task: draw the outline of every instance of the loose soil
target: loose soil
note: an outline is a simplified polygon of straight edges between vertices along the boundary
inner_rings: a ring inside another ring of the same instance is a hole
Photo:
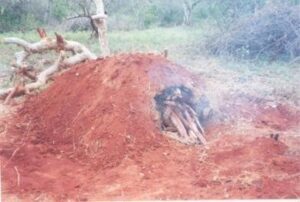
[[[181,144],[164,136],[160,129],[159,113],[156,111],[154,97],[158,92],[171,85],[184,85],[194,90],[195,94],[199,97],[208,90],[204,82],[198,76],[160,56],[149,54],[124,54],[88,62],[78,65],[56,77],[50,86],[37,95],[32,95],[9,117],[2,118],[1,127],[0,155],[2,171],[3,195],[5,201],[13,201],[17,199],[24,201],[73,201],[152,199],[177,199],[274,198],[300,198],[300,165],[299,110],[292,106],[281,104],[275,106],[262,99],[252,98],[242,95],[233,95],[224,99],[224,104],[220,106],[217,118],[206,124],[206,134],[209,144],[205,146],[201,145],[191,146]],[[279,141],[270,138],[270,133],[280,133]]]

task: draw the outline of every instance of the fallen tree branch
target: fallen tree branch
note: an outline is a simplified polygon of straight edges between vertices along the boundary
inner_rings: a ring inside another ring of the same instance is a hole
[[[4,104],[8,104],[9,103],[11,99],[14,95],[18,89],[20,87],[18,86],[15,87],[10,91],[8,95],[5,99]]]
[[[14,44],[22,47],[27,52],[32,53],[36,53],[41,52],[45,50],[49,50],[57,48],[56,47],[56,40],[45,38],[38,42],[32,43],[30,43],[22,39],[13,37],[9,37],[11,38],[4,38],[4,43],[7,44]]]
[[[52,65],[48,68],[41,72],[37,77],[37,81],[33,83],[27,84],[25,87],[28,91],[39,88],[44,85],[45,85],[50,76],[57,72],[59,68],[59,64],[60,64],[64,57],[64,53],[65,52],[61,51],[58,58],[53,65]]]
[[[58,48],[57,41],[58,40],[48,39],[50,38],[45,38],[38,42],[34,43],[30,43],[22,39],[16,38],[5,38],[4,41],[5,44],[14,44],[20,46],[25,49],[23,50],[25,51],[18,52],[16,58],[18,59],[19,63],[21,62],[33,53],[41,53],[45,51],[54,50]],[[64,40],[64,50],[67,51],[73,51],[76,53],[85,53],[87,59],[97,59],[96,55],[91,52],[83,45],[77,42]],[[57,34],[57,36],[61,36],[59,35]]]
[[[0,98],[6,99],[5,103],[8,103],[11,98],[17,96],[25,94],[33,90],[44,86],[52,75],[60,70],[60,67],[69,67],[75,64],[77,64],[86,60],[94,60],[98,57],[87,48],[79,42],[66,40],[60,35],[56,33],[56,39],[52,39],[48,37],[44,29],[36,29],[41,39],[40,42],[30,43],[22,39],[12,37],[3,39],[5,44],[14,44],[20,46],[25,50],[15,53],[16,61],[14,66],[17,68],[15,72],[16,76],[24,76],[31,79],[34,82],[26,84],[21,87],[18,84],[14,87],[6,89],[0,89]],[[41,72],[37,75],[31,74],[24,61],[26,59],[31,55],[35,53],[41,53],[51,50],[55,50],[59,52],[59,55],[56,61],[49,67]],[[73,55],[69,57],[66,57],[65,51],[69,51],[73,53]]]
[[[18,68],[15,70],[17,75],[25,76],[26,77],[33,81],[36,81],[37,78],[36,77],[35,72],[33,72],[33,69],[26,67],[20,67],[22,68]]]

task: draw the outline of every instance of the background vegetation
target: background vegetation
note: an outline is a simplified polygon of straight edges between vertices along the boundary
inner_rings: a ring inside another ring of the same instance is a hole
[[[161,26],[166,27],[180,25],[184,23],[196,25],[208,20],[219,25],[221,29],[225,28],[235,20],[243,16],[250,15],[267,5],[273,4],[298,5],[300,0],[207,0],[130,0],[126,1],[122,0],[105,0],[107,11],[110,17],[110,28],[114,30],[143,29],[156,26]],[[15,31],[28,31],[33,29],[38,26],[49,26],[58,25],[67,21],[81,17],[86,19],[88,14],[93,14],[95,7],[92,0],[0,0],[0,32]],[[74,29],[86,29],[89,27],[76,27],[75,25]],[[69,24],[81,23],[77,20]],[[185,19],[186,15],[190,15],[189,19]]]
[[[282,60],[296,62],[300,55],[300,0],[127,0],[105,0],[106,7],[109,18],[109,30],[117,35],[128,31],[132,31],[131,37],[140,30],[158,30],[162,28],[185,26],[182,30],[188,29],[199,35],[198,40],[192,36],[188,38],[195,39],[195,51],[220,56],[233,57],[237,59],[242,59],[259,61],[264,60],[273,61]],[[91,17],[95,12],[94,0],[0,0],[0,33],[15,32],[29,32],[39,27],[45,27],[49,30],[65,32],[83,32],[92,33],[93,25]],[[121,49],[126,50],[131,46],[137,49],[141,46],[145,47],[149,45],[145,40],[140,44],[136,44],[137,40],[129,39],[124,42],[124,47],[120,47],[112,42],[112,49],[116,51]],[[161,31],[157,36],[146,40],[160,40],[156,38],[165,38]],[[156,41],[152,41],[156,49]],[[145,31],[146,34],[154,31]],[[152,43],[149,48],[153,48]]]
[[[237,88],[237,84],[232,81],[238,82],[241,92],[251,89],[253,93],[259,90],[262,96],[273,96],[280,93],[284,97],[297,97],[292,100],[299,100],[300,92],[297,86],[300,75],[299,69],[300,55],[300,0],[125,0],[104,0],[109,18],[109,39],[110,47],[113,53],[125,52],[144,51],[148,52],[168,50],[170,59],[187,67],[192,68],[207,78],[215,77],[225,89]],[[45,27],[50,35],[56,30],[68,39],[79,41],[84,44],[97,54],[101,53],[90,18],[95,12],[95,7],[92,0],[0,0],[0,40],[5,37],[12,36],[23,38],[29,41],[37,41],[38,37],[35,31],[36,27]],[[1,86],[6,85],[10,82],[7,75],[11,72],[10,63],[19,47],[5,45],[0,42],[0,79]]]

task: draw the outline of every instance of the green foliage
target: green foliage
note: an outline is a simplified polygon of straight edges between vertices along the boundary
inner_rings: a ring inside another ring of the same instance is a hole
[[[182,23],[183,17],[182,5],[177,3],[169,3],[168,1],[164,1],[164,2],[160,7],[160,26],[171,26],[178,25]]]
[[[68,8],[66,0],[28,0],[24,1],[18,0],[0,0],[1,4],[0,9],[0,32],[19,31],[27,31],[35,28],[41,25],[46,25],[50,21],[46,17],[47,15],[51,15],[51,21],[56,21],[60,22],[62,20],[66,17],[68,12]]]
[[[42,22],[35,18],[35,17],[32,13],[28,13],[27,15],[22,17],[20,22],[21,28],[21,30],[33,30],[37,28],[41,23]]]
[[[281,7],[273,6],[265,7],[258,12],[238,20],[230,26],[228,26],[226,31],[223,31],[211,37],[207,44],[207,48],[214,54],[232,56],[236,58],[255,61],[260,60],[265,60],[272,61],[276,60],[287,61],[292,61],[300,56],[300,50],[299,46],[300,40],[299,34],[300,30],[299,23],[300,25],[300,6],[295,6],[288,4]]]
[[[65,18],[67,17],[68,13],[68,5],[67,0],[53,0],[53,6],[52,8],[53,16],[56,20],[61,21]]]
[[[30,30],[39,26],[55,26],[67,21],[67,17],[82,15],[91,15],[95,13],[95,6],[92,0],[0,0],[0,32],[17,31],[25,31]],[[184,0],[131,0],[127,1],[121,0],[104,0],[109,17],[109,25],[110,29],[117,30],[144,29],[158,26],[167,27],[181,25],[184,21]],[[203,0],[191,9],[191,25],[200,25],[206,21],[214,22],[218,26],[220,30],[224,30],[238,19],[251,14],[270,3],[281,5],[298,5],[300,0],[218,0]],[[192,5],[198,0],[186,0]],[[75,17],[75,21],[81,19]]]
[[[176,27],[174,28],[153,28],[145,30],[117,31],[113,31],[108,35],[109,39],[109,44],[111,49],[113,53],[127,52],[144,51],[149,52],[158,51],[162,52],[164,49],[168,49],[171,55],[171,57],[175,58],[179,57],[179,56],[184,49],[177,48],[188,44],[192,44],[199,40],[204,33],[202,29],[188,29],[181,27]],[[96,38],[90,38],[90,32],[84,31],[78,32],[65,32],[61,33],[66,39],[71,40],[78,41],[85,45],[92,51],[97,54],[100,53],[100,49],[98,41]],[[0,62],[4,64],[8,68],[11,61],[12,61],[14,53],[21,49],[16,46],[0,43],[0,52],[2,53]],[[0,34],[0,39],[11,36],[21,38],[31,42],[39,41],[39,38],[35,30],[29,32],[11,32]],[[54,32],[49,32],[48,35],[50,36],[54,36]]]
[[[159,10],[156,5],[151,5],[150,7],[145,10],[144,15],[144,25],[147,29],[148,28],[152,25],[157,23],[159,20],[160,11]]]

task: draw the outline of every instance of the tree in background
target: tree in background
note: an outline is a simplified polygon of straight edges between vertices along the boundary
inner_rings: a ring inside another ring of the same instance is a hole
[[[230,25],[234,23],[238,18],[258,12],[263,6],[280,6],[290,4],[299,4],[299,0],[175,0],[104,0],[105,8],[109,15],[108,24],[110,30],[121,30],[144,29],[161,26],[165,27],[181,25],[197,26],[203,22],[209,22],[210,25],[216,25],[222,32]],[[67,26],[61,26],[65,31],[72,30],[71,31],[92,29],[95,36],[97,36],[97,28],[91,17],[96,11],[93,0],[0,0],[0,32],[17,31],[26,31],[34,29],[39,26],[46,27],[48,26],[56,29],[62,24]]]
[[[69,11],[67,5],[67,0],[0,0],[0,32],[17,31],[24,31],[36,29],[36,27],[47,25],[54,25],[63,20],[67,16]]]
[[[67,18],[67,20],[71,20],[81,18],[86,18],[89,20],[91,28],[92,28],[92,35],[95,35],[93,36],[98,37],[98,30],[94,20],[93,20],[92,16],[93,11],[92,8],[94,8],[94,4],[93,0],[68,0],[68,5],[72,15],[74,16],[72,16]]]
[[[191,22],[192,12],[199,3],[203,1],[204,0],[183,0],[183,7],[184,13],[183,24],[186,25],[191,25]]]
[[[98,32],[98,37],[102,53],[103,56],[108,56],[110,53],[109,44],[108,46],[107,29],[107,16],[106,14],[103,0],[94,0],[94,2],[96,6],[96,15],[93,15],[92,18],[97,28]]]

